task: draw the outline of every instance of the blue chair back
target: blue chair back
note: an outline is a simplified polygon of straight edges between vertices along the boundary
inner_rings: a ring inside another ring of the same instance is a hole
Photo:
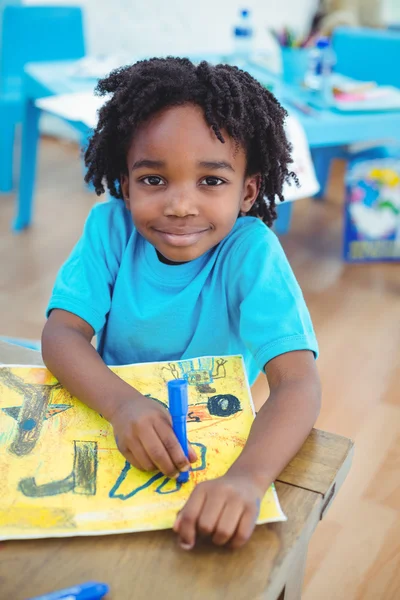
[[[335,30],[333,36],[333,46],[337,58],[336,71],[344,75],[361,80],[373,80],[382,85],[392,85],[400,87],[400,31],[360,28],[341,27]]]
[[[85,49],[83,19],[81,7],[20,5],[20,6],[7,5],[3,9],[0,63],[0,78],[3,89],[9,82],[14,89],[20,85],[22,81],[24,65],[28,62],[36,62],[79,59],[85,55]]]

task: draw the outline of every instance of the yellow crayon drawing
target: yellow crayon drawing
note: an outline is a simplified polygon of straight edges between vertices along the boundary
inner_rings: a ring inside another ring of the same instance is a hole
[[[128,464],[117,449],[111,425],[101,416],[71,396],[45,368],[24,366],[0,366],[0,538],[11,539],[106,534],[171,528],[178,512],[185,504],[196,484],[223,475],[239,455],[245,444],[254,416],[253,407],[242,356],[225,356],[159,363],[148,363],[111,368],[123,379],[144,394],[168,406],[167,381],[182,378],[187,379],[189,392],[188,436],[198,455],[188,483],[179,484],[158,472],[143,473]],[[272,485],[261,503],[258,523],[286,520]]]

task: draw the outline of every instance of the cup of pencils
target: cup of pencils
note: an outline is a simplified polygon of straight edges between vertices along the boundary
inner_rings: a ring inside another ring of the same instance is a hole
[[[282,64],[282,77],[284,82],[290,85],[294,85],[298,86],[302,84],[309,65],[310,55],[310,48],[306,46],[307,40],[299,37],[290,29],[285,27],[280,31],[271,30],[271,32],[281,48]]]

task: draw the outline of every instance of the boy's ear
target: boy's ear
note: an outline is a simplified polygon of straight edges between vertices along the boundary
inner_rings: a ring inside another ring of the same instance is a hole
[[[246,178],[244,184],[244,191],[240,209],[241,214],[247,214],[252,207],[259,193],[260,185],[260,175],[256,174]]]
[[[129,179],[128,175],[124,174],[120,176],[120,184],[124,202],[127,209],[129,209],[130,205],[129,204]]]

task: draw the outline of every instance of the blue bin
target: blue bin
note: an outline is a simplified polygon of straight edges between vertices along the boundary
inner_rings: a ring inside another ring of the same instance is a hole
[[[310,48],[281,48],[282,58],[282,76],[284,82],[290,85],[301,85],[304,79],[305,74],[308,68],[310,55]]]

